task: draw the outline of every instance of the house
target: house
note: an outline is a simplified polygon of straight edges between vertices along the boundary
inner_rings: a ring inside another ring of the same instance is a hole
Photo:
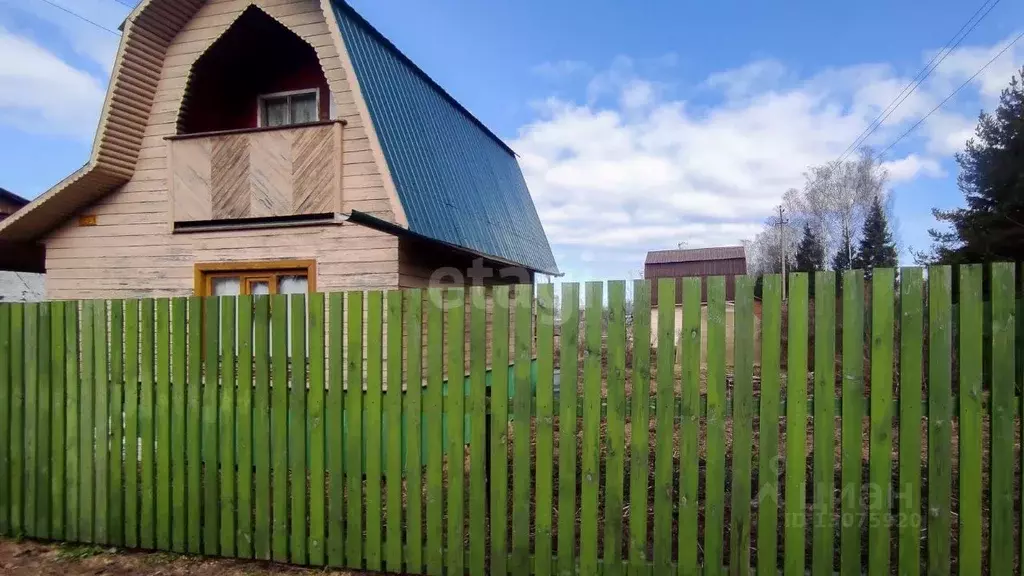
[[[487,283],[531,282],[536,273],[559,273],[514,152],[343,0],[142,0],[127,18],[89,162],[0,224],[0,243],[36,255],[36,265],[47,270],[47,299],[278,293],[419,287],[434,283],[462,283],[475,276]]]
[[[29,203],[28,200],[1,187],[0,188],[0,222]]]
[[[704,248],[649,251],[645,260],[644,277],[652,282],[652,303],[657,305],[657,278],[667,278],[726,276],[726,301],[733,301],[735,292],[735,276],[746,274],[746,261],[744,246],[725,246]],[[676,304],[682,304],[682,283],[676,282]],[[702,301],[707,301],[706,284],[702,283]]]
[[[36,301],[43,298],[43,277],[39,272],[43,271],[37,268],[40,254],[26,253],[4,246],[0,242],[0,252],[7,252],[10,268],[0,269],[0,302],[11,302]],[[0,222],[16,212],[29,203],[29,200],[0,187]]]

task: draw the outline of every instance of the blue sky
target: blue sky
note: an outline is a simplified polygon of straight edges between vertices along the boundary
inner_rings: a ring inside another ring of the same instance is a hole
[[[745,2],[686,3],[650,0],[642,5],[608,0],[587,1],[351,0],[356,8],[444,87],[505,139],[518,153],[560,267],[573,279],[639,276],[648,249],[737,243],[752,238],[787,188],[801,186],[806,167],[835,159],[984,2],[980,1]],[[0,0],[0,186],[32,198],[86,162],[118,37],[39,0]],[[1011,74],[1024,63],[1024,43],[1020,41],[886,157],[902,249],[926,248],[931,207],[951,207],[961,203],[952,154],[963,147],[980,109],[991,109]],[[1003,0],[868,142],[882,149],[963,82],[1024,29],[1024,2]],[[51,0],[115,31],[134,0]]]

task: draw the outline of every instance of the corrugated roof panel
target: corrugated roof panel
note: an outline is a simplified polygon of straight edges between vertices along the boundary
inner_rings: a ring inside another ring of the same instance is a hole
[[[677,249],[653,251],[648,252],[645,262],[647,264],[659,264],[688,262],[710,260],[737,259],[745,258],[745,248],[741,246],[727,246],[725,247],[716,247],[689,249]]]
[[[518,162],[512,150],[460,105],[342,0],[333,0],[339,25],[411,230],[424,236],[464,247],[546,273],[557,273],[557,267]]]

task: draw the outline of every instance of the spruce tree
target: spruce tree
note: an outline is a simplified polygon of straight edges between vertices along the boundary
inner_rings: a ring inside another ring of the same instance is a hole
[[[848,229],[844,229],[840,244],[838,249],[832,260],[832,268],[837,272],[841,273],[847,270],[851,269],[851,261],[850,256],[852,244],[852,240]]]
[[[854,258],[853,267],[865,270],[865,278],[870,278],[873,269],[880,268],[895,267],[898,261],[898,257],[893,238],[882,205],[880,196],[876,196],[873,201],[864,224],[859,245]]]
[[[802,237],[798,246],[795,258],[796,262],[795,271],[810,272],[824,269],[825,259],[824,251],[822,246],[816,235],[808,223],[805,223]]]
[[[980,262],[998,260],[1019,260],[1024,252],[1024,67],[1001,93],[999,105],[992,114],[981,112],[974,136],[967,143],[964,151],[955,155],[961,171],[958,177],[958,186],[965,197],[966,207],[949,210],[933,210],[935,218],[952,226],[950,231],[928,231],[934,241],[931,256],[924,255],[928,260],[945,263]]]

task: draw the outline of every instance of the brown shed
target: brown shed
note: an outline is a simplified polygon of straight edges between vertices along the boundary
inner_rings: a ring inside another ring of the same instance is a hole
[[[657,279],[663,278],[726,276],[726,299],[730,301],[734,300],[736,276],[746,274],[745,250],[743,246],[727,246],[692,249],[679,249],[652,251],[646,254],[644,277],[652,282],[652,303],[657,305]],[[682,299],[682,290],[681,283],[677,282],[676,289],[676,304],[680,304]],[[706,284],[702,288],[702,301],[707,301]]]

